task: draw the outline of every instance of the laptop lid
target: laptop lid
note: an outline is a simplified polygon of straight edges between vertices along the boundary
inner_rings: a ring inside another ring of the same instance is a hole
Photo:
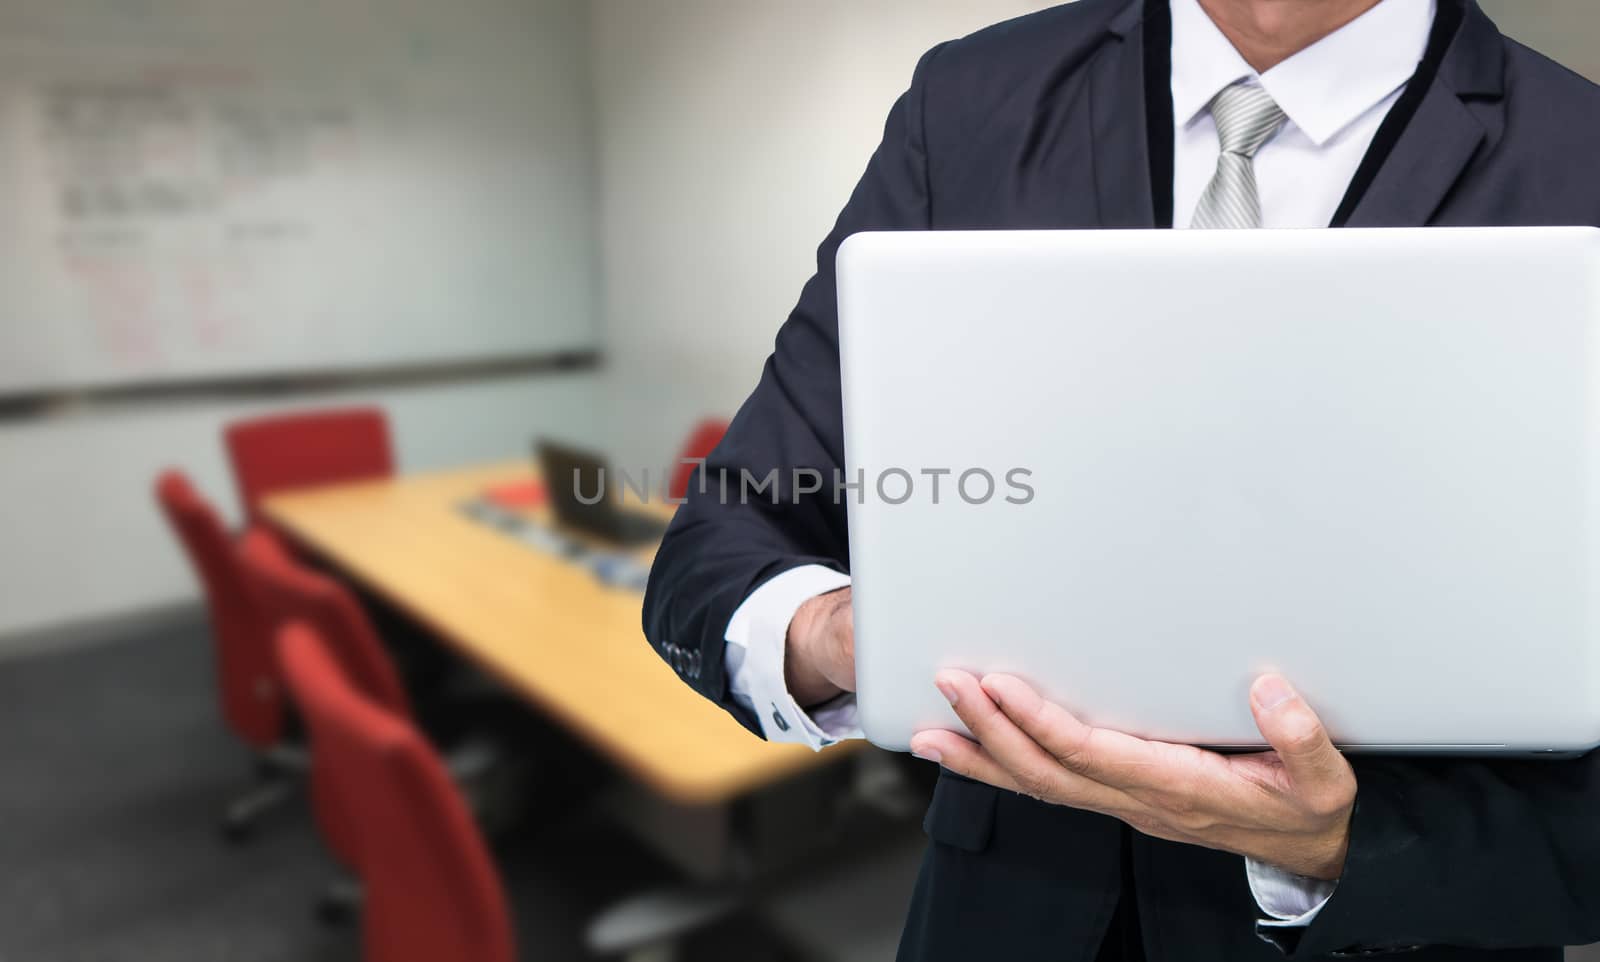
[[[1600,602],[1600,230],[1563,228],[1499,230],[883,233],[852,236],[838,254],[846,468],[866,481],[848,500],[860,710],[869,738],[902,749],[916,729],[961,726],[932,684],[939,667],[1018,673],[1090,722],[1157,739],[1221,746],[1259,747],[1246,692],[1260,672],[1279,670],[1303,692],[1341,744],[1354,749],[1494,752],[1586,749],[1600,742],[1600,654],[1593,615]]]
[[[540,438],[535,443],[535,455],[546,482],[552,512],[560,524],[600,535],[608,535],[615,530],[617,509],[613,490],[615,479],[610,476],[605,459],[598,454],[548,438]]]

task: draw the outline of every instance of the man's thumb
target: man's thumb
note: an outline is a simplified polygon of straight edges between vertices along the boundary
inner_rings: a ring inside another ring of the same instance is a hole
[[[1258,728],[1267,742],[1279,755],[1291,780],[1297,787],[1308,788],[1343,776],[1347,769],[1347,763],[1334,745],[1321,721],[1295,689],[1281,676],[1270,674],[1258,678],[1251,690],[1251,707]]]

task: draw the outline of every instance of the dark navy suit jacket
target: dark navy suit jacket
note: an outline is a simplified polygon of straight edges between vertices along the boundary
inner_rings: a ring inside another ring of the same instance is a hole
[[[643,615],[647,637],[689,683],[758,732],[756,721],[729,699],[723,666],[724,632],[734,610],[760,584],[787,569],[812,563],[848,571],[845,509],[823,495],[793,500],[787,487],[794,468],[814,468],[827,479],[843,461],[834,259],[843,238],[870,229],[1151,228],[1171,223],[1170,15],[1163,0],[1083,0],[991,27],[928,52],[889,116],[881,145],[818,255],[818,267],[778,337],[758,384],[705,470],[780,474],[780,507],[758,497],[743,505],[693,493],[674,521],[652,572]],[[1600,941],[1600,757],[1561,762],[1354,759],[1360,785],[1347,865],[1336,894],[1308,930],[1262,939],[1240,857],[1135,836],[1108,818],[1041,804],[965,780],[942,776],[925,824],[932,839],[901,949],[906,959],[1090,959],[1121,897],[1136,897],[1146,950],[1152,959],[1175,962],[1409,952],[1412,959],[1555,959],[1556,950],[1494,951]],[[1473,0],[1444,0],[1428,56],[1374,143],[1333,226],[1600,225],[1600,88],[1501,35]]]

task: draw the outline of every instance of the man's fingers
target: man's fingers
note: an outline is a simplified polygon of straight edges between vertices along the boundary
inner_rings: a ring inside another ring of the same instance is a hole
[[[912,754],[938,764],[948,770],[972,779],[1007,790],[1020,793],[1022,790],[999,763],[994,760],[981,746],[956,733],[942,730],[932,730],[916,733],[910,743]]]
[[[985,677],[980,684],[1010,720],[1068,769],[1092,780],[1122,788],[1165,787],[1175,773],[1169,771],[1172,759],[1153,743],[1115,731],[1092,728],[1061,707],[1045,699],[1024,681],[1011,675],[993,674]]]
[[[1044,783],[1059,766],[1006,716],[983,689],[975,677],[965,671],[945,670],[936,675],[936,684],[976,740],[981,743],[991,756],[1015,776],[1029,794],[1041,794],[1046,787]]]
[[[965,671],[941,671],[935,680],[939,688],[951,702],[958,715],[993,760],[1003,767],[1021,792],[1029,795],[1092,810],[1109,811],[1125,800],[1120,792],[1066,768],[1034,737],[1025,732],[997,705],[977,679]]]
[[[1281,676],[1270,674],[1259,678],[1251,689],[1251,706],[1259,731],[1281,759],[1291,784],[1300,792],[1313,792],[1329,786],[1341,787],[1351,778],[1351,770],[1343,755],[1338,751],[1320,720],[1303,698]]]

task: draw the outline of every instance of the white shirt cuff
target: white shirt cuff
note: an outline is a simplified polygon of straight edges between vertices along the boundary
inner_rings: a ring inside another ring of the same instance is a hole
[[[1307,878],[1246,858],[1246,871],[1250,889],[1259,907],[1269,917],[1259,921],[1266,927],[1293,928],[1310,926],[1332,896],[1338,882]]]
[[[731,697],[758,717],[764,736],[770,741],[807,744],[816,751],[844,739],[862,737],[854,695],[845,694],[807,713],[792,698],[786,688],[784,666],[787,631],[797,611],[811,598],[850,586],[849,576],[816,564],[793,568],[771,579],[749,595],[732,616],[725,633],[725,670]]]

